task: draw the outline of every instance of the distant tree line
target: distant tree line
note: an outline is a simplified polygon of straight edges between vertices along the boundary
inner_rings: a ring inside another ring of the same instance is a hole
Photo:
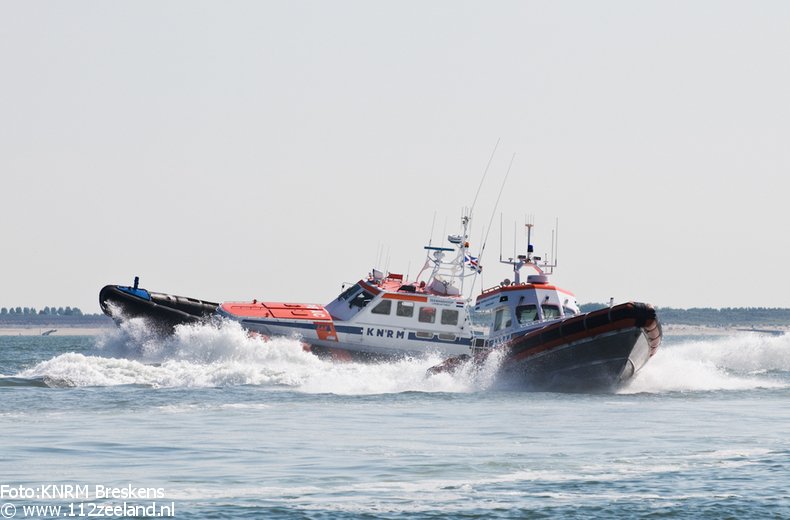
[[[0,308],[0,327],[41,327],[45,326],[64,327],[89,327],[110,325],[113,320],[102,314],[84,314],[78,307],[52,307],[38,309],[30,307],[22,307]]]
[[[8,308],[4,307],[0,308],[0,316],[4,316],[8,315],[17,316],[45,315],[52,316],[82,316],[83,314],[79,308],[66,306],[68,307],[45,307],[38,311],[34,308],[28,307],[14,307]]]
[[[667,324],[690,325],[699,325],[719,327],[736,326],[790,326],[790,308],[745,307],[733,308],[695,308],[683,309],[667,307],[658,307],[657,312],[662,323]],[[609,305],[598,303],[588,303],[580,306],[583,313],[607,307]]]

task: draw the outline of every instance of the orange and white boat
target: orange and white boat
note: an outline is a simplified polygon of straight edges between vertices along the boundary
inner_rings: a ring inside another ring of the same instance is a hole
[[[405,281],[403,275],[372,270],[368,276],[344,289],[340,295],[328,304],[292,303],[252,300],[217,303],[149,291],[139,288],[137,278],[133,286],[108,285],[100,291],[100,303],[104,312],[120,322],[130,317],[147,317],[152,326],[166,333],[177,325],[216,317],[236,321],[249,331],[265,336],[297,336],[317,355],[327,354],[344,359],[369,359],[436,354],[445,358],[472,353],[472,341],[474,334],[461,285],[471,273],[465,273],[465,263],[470,266],[474,260],[466,256],[467,248],[460,242],[456,247],[425,246],[427,257],[424,268],[414,281]]]

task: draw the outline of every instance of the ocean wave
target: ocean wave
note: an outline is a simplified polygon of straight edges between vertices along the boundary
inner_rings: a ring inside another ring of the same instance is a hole
[[[692,340],[673,345],[662,346],[656,354],[628,385],[622,389],[620,393],[656,393],[727,390],[745,390],[763,388],[788,388],[788,376],[790,372],[790,335],[772,336],[748,333],[709,339]]]
[[[501,358],[492,354],[482,368],[466,363],[454,373],[426,374],[427,369],[442,361],[438,356],[403,359],[386,363],[347,363],[321,359],[306,351],[298,337],[265,339],[251,335],[234,321],[177,326],[173,335],[162,338],[142,319],[127,319],[122,326],[97,338],[94,351],[62,354],[12,376],[0,379],[0,386],[95,386],[140,385],[155,387],[220,387],[242,385],[260,385],[307,393],[327,393],[345,395],[363,395],[407,392],[411,391],[460,393],[481,391],[494,387]],[[756,334],[738,334],[729,337],[701,339],[663,346],[633,380],[618,392],[626,394],[786,388],[790,386],[790,336],[768,336]]]
[[[241,385],[263,385],[310,393],[326,393],[358,395],[408,392],[470,392],[485,388],[492,383],[495,359],[481,369],[465,367],[455,374],[427,375],[426,370],[441,361],[439,357],[408,358],[391,362],[374,364],[335,362],[319,358],[304,349],[300,338],[279,338],[265,339],[249,335],[238,323],[229,321],[206,324],[178,326],[172,336],[163,338],[157,335],[142,320],[132,319],[121,328],[98,338],[94,353],[67,353],[42,362],[16,375],[17,378],[44,380],[55,386],[80,386],[146,385],[154,387],[217,387]]]

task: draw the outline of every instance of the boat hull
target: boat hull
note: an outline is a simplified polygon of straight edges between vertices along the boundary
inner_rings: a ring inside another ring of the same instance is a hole
[[[192,298],[152,292],[134,287],[129,287],[114,285],[108,285],[100,290],[99,300],[102,311],[113,319],[119,325],[124,321],[130,318],[145,318],[149,326],[164,334],[172,333],[174,327],[180,324],[193,323],[210,318],[216,311],[219,304]]]
[[[627,329],[608,333],[554,348],[526,359],[516,359],[512,357],[505,360],[501,369],[500,386],[532,390],[573,392],[606,391],[615,389],[633,377],[649,358],[648,340],[640,329]]]
[[[642,368],[656,351],[662,338],[661,328],[654,309],[648,305],[639,303],[627,303],[612,308],[593,312],[556,323],[512,340],[501,347],[504,351],[498,382],[504,387],[551,391],[610,391],[626,383]]]

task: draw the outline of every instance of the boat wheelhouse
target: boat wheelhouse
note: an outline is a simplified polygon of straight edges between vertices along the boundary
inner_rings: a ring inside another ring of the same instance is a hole
[[[575,295],[571,292],[549,283],[549,277],[556,266],[556,244],[552,242],[552,261],[535,255],[531,239],[533,224],[527,222],[527,254],[504,260],[500,257],[500,263],[511,266],[513,273],[513,281],[507,278],[497,285],[484,290],[477,297],[471,312],[471,319],[481,331],[481,335],[486,338],[482,346],[487,348],[505,343],[532,330],[544,327],[551,322],[578,315],[580,311]],[[526,267],[535,272],[527,276],[526,282],[522,282],[521,270]]]
[[[578,315],[580,311],[575,296],[570,292],[549,283],[546,275],[530,275],[526,283],[510,282],[486,289],[479,295],[471,313],[473,322],[484,329],[483,335],[486,339],[485,346],[494,346],[507,341],[514,337],[544,326],[550,322]]]

